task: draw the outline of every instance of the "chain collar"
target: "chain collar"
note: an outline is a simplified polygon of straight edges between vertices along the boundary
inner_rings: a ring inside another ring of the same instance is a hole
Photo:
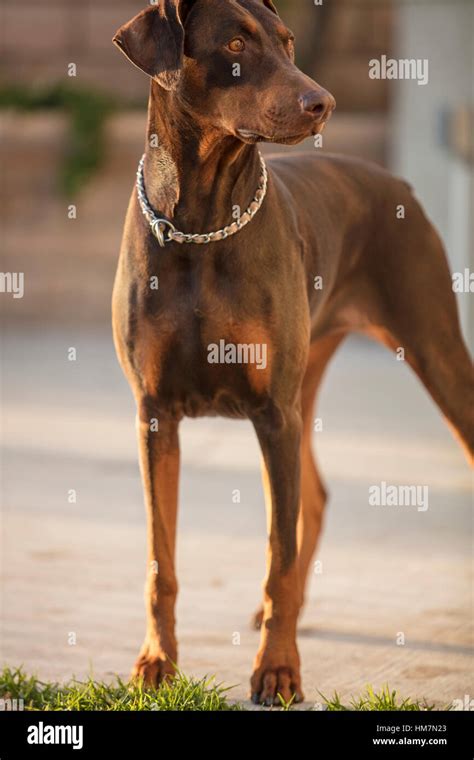
[[[263,156],[259,153],[261,172],[259,183],[256,193],[248,209],[235,221],[229,225],[217,231],[204,234],[187,234],[177,230],[170,220],[156,215],[147,198],[144,179],[144,169],[145,153],[141,158],[137,171],[136,190],[141,209],[151,228],[152,232],[162,248],[168,242],[204,244],[219,241],[237,233],[251,221],[260,209],[266,195],[268,183],[268,175],[266,165]]]

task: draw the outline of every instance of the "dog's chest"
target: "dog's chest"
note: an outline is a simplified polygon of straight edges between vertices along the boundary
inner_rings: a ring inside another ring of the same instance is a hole
[[[249,406],[260,403],[268,394],[272,379],[275,340],[274,297],[270,287],[245,273],[238,267],[232,267],[232,272],[224,271],[222,263],[196,258],[191,261],[178,261],[156,268],[154,290],[142,279],[137,283],[138,295],[129,318],[129,345],[130,360],[148,395],[158,398],[161,403],[179,415],[196,416],[213,413],[234,416],[246,416]]]

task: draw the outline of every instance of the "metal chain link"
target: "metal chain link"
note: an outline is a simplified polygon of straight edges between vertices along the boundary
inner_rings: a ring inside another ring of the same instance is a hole
[[[227,226],[217,231],[204,234],[191,234],[178,231],[172,223],[167,219],[157,216],[150,204],[147,197],[144,179],[144,169],[145,153],[141,159],[138,166],[136,184],[137,194],[141,209],[151,228],[152,232],[162,248],[168,242],[206,244],[219,241],[237,233],[247,225],[254,217],[261,207],[267,193],[268,181],[268,175],[266,165],[263,156],[259,153],[261,172],[258,188],[249,207],[238,219]],[[169,231],[165,238],[165,230]]]

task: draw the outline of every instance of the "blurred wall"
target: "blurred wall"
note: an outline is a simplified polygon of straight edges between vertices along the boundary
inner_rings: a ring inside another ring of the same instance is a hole
[[[110,300],[125,212],[145,137],[145,114],[149,85],[148,78],[128,63],[111,42],[115,30],[147,5],[142,0],[3,0],[3,43],[1,52],[3,81],[25,88],[65,82],[70,88],[95,89],[141,105],[141,110],[114,113],[106,124],[102,167],[74,198],[60,195],[58,179],[65,154],[70,150],[70,122],[61,112],[18,112],[12,109],[0,111],[0,157],[4,181],[0,185],[2,224],[2,270],[25,273],[25,298],[16,300],[7,295],[0,299],[2,315],[18,324],[53,322],[110,325]],[[367,59],[391,48],[392,25],[391,4],[380,0],[325,0],[323,6],[315,6],[312,0],[275,0],[281,14],[297,36],[298,63],[338,97],[338,110],[323,138],[325,150],[351,153],[386,164],[389,87],[388,82],[371,82],[367,76]],[[77,77],[68,77],[69,63],[76,63]],[[75,220],[68,217],[69,204],[78,207]],[[292,150],[312,148],[312,143]]]
[[[0,186],[4,271],[25,271],[27,288],[24,300],[1,299],[2,312],[18,321],[81,321],[109,324],[110,298],[124,216],[145,134],[145,112],[149,84],[147,78],[125,60],[110,42],[116,29],[145,6],[144,0],[12,0],[3,0],[2,79],[23,87],[65,82],[71,87],[91,88],[143,105],[140,111],[114,114],[107,124],[102,168],[75,198],[62,197],[57,190],[60,165],[69,149],[70,127],[63,113],[0,111],[0,149],[4,181]],[[324,136],[324,150],[354,154],[387,165],[410,180],[445,240],[454,270],[468,266],[473,243],[472,169],[442,137],[442,114],[472,100],[472,22],[474,2],[467,0],[326,0],[321,7],[310,0],[275,0],[281,14],[297,36],[298,63],[336,96],[339,106]],[[430,82],[425,88],[406,81],[370,80],[367,62],[382,55],[430,59]],[[467,293],[460,296],[465,328],[472,314],[472,299]],[[77,219],[69,220],[67,212],[69,203],[77,204]],[[67,77],[67,66],[71,62],[77,65],[77,77]],[[311,148],[311,143],[291,150]]]
[[[473,107],[474,73],[473,69],[474,27],[474,3],[470,0],[430,1],[416,0],[412,2],[400,2],[395,37],[395,58],[429,59],[429,83],[420,87],[416,82],[395,80],[393,84],[391,162],[393,169],[412,183],[427,212],[438,228],[446,245],[453,271],[460,272],[467,268],[473,269],[474,233],[474,165],[458,153],[449,125],[455,122],[457,114],[462,107]],[[463,293],[458,295],[465,334],[470,333],[470,341],[473,346],[474,333],[472,327],[474,320],[472,293]]]
[[[20,0],[2,0],[2,79],[12,82],[30,84],[42,84],[67,78],[67,64],[73,62],[77,67],[77,80],[84,86],[91,86],[124,97],[146,98],[148,88],[146,80],[135,76],[132,67],[118,67],[117,62],[118,53],[111,41],[115,31],[147,5],[146,0]]]

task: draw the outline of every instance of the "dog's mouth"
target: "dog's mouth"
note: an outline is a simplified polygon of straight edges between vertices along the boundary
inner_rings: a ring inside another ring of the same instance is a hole
[[[309,136],[306,132],[295,135],[286,136],[284,135],[266,135],[246,129],[237,129],[237,135],[245,142],[251,144],[262,142],[270,143],[289,144],[296,144]]]
[[[246,128],[240,128],[236,130],[237,135],[240,139],[249,144],[253,144],[261,142],[270,143],[276,143],[286,145],[295,145],[310,137],[321,133],[328,122],[324,121],[313,126],[311,130],[306,130],[297,134],[291,135],[277,135],[279,134],[265,135],[260,133]]]
[[[237,134],[243,141],[251,143],[255,143],[260,142],[266,140],[263,136],[257,133],[247,129],[237,129]]]

